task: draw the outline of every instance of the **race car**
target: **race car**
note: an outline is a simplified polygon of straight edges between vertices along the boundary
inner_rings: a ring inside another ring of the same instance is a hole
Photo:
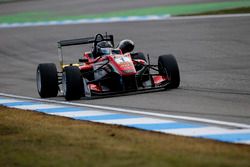
[[[130,40],[122,40],[115,48],[113,35],[103,34],[97,34],[96,36],[84,38],[59,41],[58,44],[58,54],[61,68],[58,72],[55,63],[44,63],[38,65],[36,73],[37,89],[40,96],[42,98],[56,97],[59,92],[63,94],[66,100],[77,100],[84,96],[89,98],[97,96],[137,91],[142,91],[154,89],[169,89],[178,88],[180,84],[180,76],[177,62],[174,56],[170,54],[159,56],[157,65],[152,65],[150,62],[149,55],[145,56],[142,52],[134,52],[134,42]],[[77,63],[66,64],[63,59],[62,50],[63,47],[75,45],[84,45],[86,44],[92,44],[92,49],[83,53],[83,54]]]

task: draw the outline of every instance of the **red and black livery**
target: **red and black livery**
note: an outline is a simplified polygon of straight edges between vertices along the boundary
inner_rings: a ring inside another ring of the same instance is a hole
[[[49,63],[39,64],[37,70],[37,87],[39,95],[43,98],[54,97],[58,95],[58,92],[62,92],[66,99],[67,100],[72,100],[79,99],[84,96],[88,97],[135,91],[143,91],[153,89],[167,89],[178,88],[180,83],[180,76],[177,62],[174,56],[169,54],[159,56],[157,65],[153,65],[150,63],[149,56],[146,57],[142,52],[133,52],[134,47],[130,47],[131,43],[127,45],[125,40],[116,47],[105,48],[105,54],[97,54],[98,51],[97,44],[104,41],[110,42],[114,47],[114,39],[113,35],[107,35],[97,34],[95,37],[58,41],[58,53],[60,61],[61,70],[58,72],[55,63]],[[63,64],[62,48],[67,46],[89,44],[93,43],[93,50],[84,52],[82,57],[74,64]]]

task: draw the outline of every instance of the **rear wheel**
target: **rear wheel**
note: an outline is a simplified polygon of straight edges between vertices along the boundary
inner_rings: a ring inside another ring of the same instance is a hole
[[[45,98],[52,97],[56,97],[58,93],[58,79],[56,65],[52,63],[43,63],[45,64],[40,64],[38,65],[36,75],[37,89],[40,96],[40,97]]]
[[[176,60],[174,56],[172,55],[161,55],[163,56],[159,56],[158,63],[159,72],[161,75],[165,75],[169,77],[170,79],[170,84],[166,87],[169,88],[178,88],[180,84],[180,77],[178,65]]]
[[[84,94],[84,89],[83,82],[80,70],[78,67],[74,66],[67,66],[69,67],[65,67],[64,70],[62,78],[63,91],[65,96],[66,101],[67,100],[76,100],[81,98]]]

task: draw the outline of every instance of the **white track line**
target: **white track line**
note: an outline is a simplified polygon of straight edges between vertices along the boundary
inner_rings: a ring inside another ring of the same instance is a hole
[[[173,134],[177,135],[190,136],[195,136],[206,135],[215,134],[216,131],[217,135],[219,133],[227,133],[227,132],[232,130],[230,129],[228,129],[217,127],[208,126],[208,127],[189,128],[181,129],[183,128],[179,129],[175,129],[159,130],[161,132]]]
[[[184,20],[203,19],[223,18],[248,17],[250,16],[250,14],[231,14],[215,15],[195,16],[174,16],[172,17],[168,14],[164,15],[158,15],[138,16],[118,17],[105,18],[87,19],[72,20],[56,21],[47,21],[37,22],[11,23],[2,23],[0,24],[0,28],[9,28],[28,27],[47,26],[69,25],[80,24],[87,24],[106,23],[126,22],[135,22],[161,20]]]
[[[241,141],[235,143],[244,144],[250,144],[250,140],[245,140]]]
[[[110,124],[125,125],[136,124],[134,123],[139,124],[147,124],[162,123],[171,123],[176,121],[168,120],[158,119],[152,118],[148,118],[144,117],[142,118],[134,118],[124,119],[108,120],[98,120],[97,122]]]
[[[246,128],[250,129],[250,125],[245,124],[237,123],[222,121],[208,119],[202,118],[193,117],[183,116],[172,115],[159,113],[149,112],[140,111],[136,110],[125,109],[113,107],[101,106],[97,105],[85,104],[69,102],[60,101],[45,99],[41,99],[29,97],[13,95],[12,94],[0,93],[1,96],[3,96],[15,98],[19,98],[28,100],[32,100],[36,101],[52,103],[65,105],[69,105],[82,107],[86,107],[104,110],[120,112],[136,114],[164,118],[171,119],[175,119],[188,121],[199,122],[224,126],[228,126],[238,128]]]
[[[0,99],[0,104],[7,103],[20,102],[22,102],[22,100],[17,100],[19,99],[15,100],[17,99]]]
[[[33,22],[15,23],[4,23],[0,24],[0,28],[7,28],[26,27],[45,26],[60,25],[64,25],[83,24],[88,24],[105,23],[124,22],[144,21],[160,20],[164,20],[170,17],[169,13],[165,15],[155,15],[141,16],[137,16],[119,17],[101,18],[86,19],[72,20],[54,21],[49,21]]]
[[[63,108],[66,106],[58,105],[43,104],[36,104],[34,105],[26,105],[14,106],[15,108],[27,110],[31,110],[42,109],[46,109],[59,108]]]
[[[114,114],[110,112],[105,112],[94,110],[86,110],[88,111],[84,111],[68,112],[63,112],[49,113],[49,114],[61,116],[70,117],[74,117],[89,116],[94,116],[107,115]]]
[[[173,134],[178,135],[188,136],[193,137],[207,135],[224,135],[231,134],[229,135],[235,134],[239,134],[250,133],[250,129],[228,129],[216,127],[202,127],[200,128],[190,128],[182,129],[164,130],[155,130],[157,131],[165,133]]]

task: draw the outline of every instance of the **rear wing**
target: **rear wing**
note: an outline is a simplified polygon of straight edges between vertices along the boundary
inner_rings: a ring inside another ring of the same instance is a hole
[[[89,44],[93,43],[96,44],[97,42],[98,40],[98,43],[100,39],[98,37],[102,36],[101,41],[107,41],[111,42],[111,43],[114,47],[114,39],[113,35],[107,35],[107,34],[103,36],[104,35],[98,34],[94,37],[81,38],[77,39],[64,40],[57,42],[58,44],[58,54],[60,65],[63,71],[63,60],[62,47],[68,46],[79,45]]]
[[[73,39],[67,40],[63,40],[58,42],[58,47],[70,46],[74,45],[78,45],[87,44],[94,43],[96,39],[96,37],[88,37],[86,38]],[[103,41],[110,41],[113,46],[114,46],[114,39],[113,35],[107,35],[103,36],[102,42]]]

